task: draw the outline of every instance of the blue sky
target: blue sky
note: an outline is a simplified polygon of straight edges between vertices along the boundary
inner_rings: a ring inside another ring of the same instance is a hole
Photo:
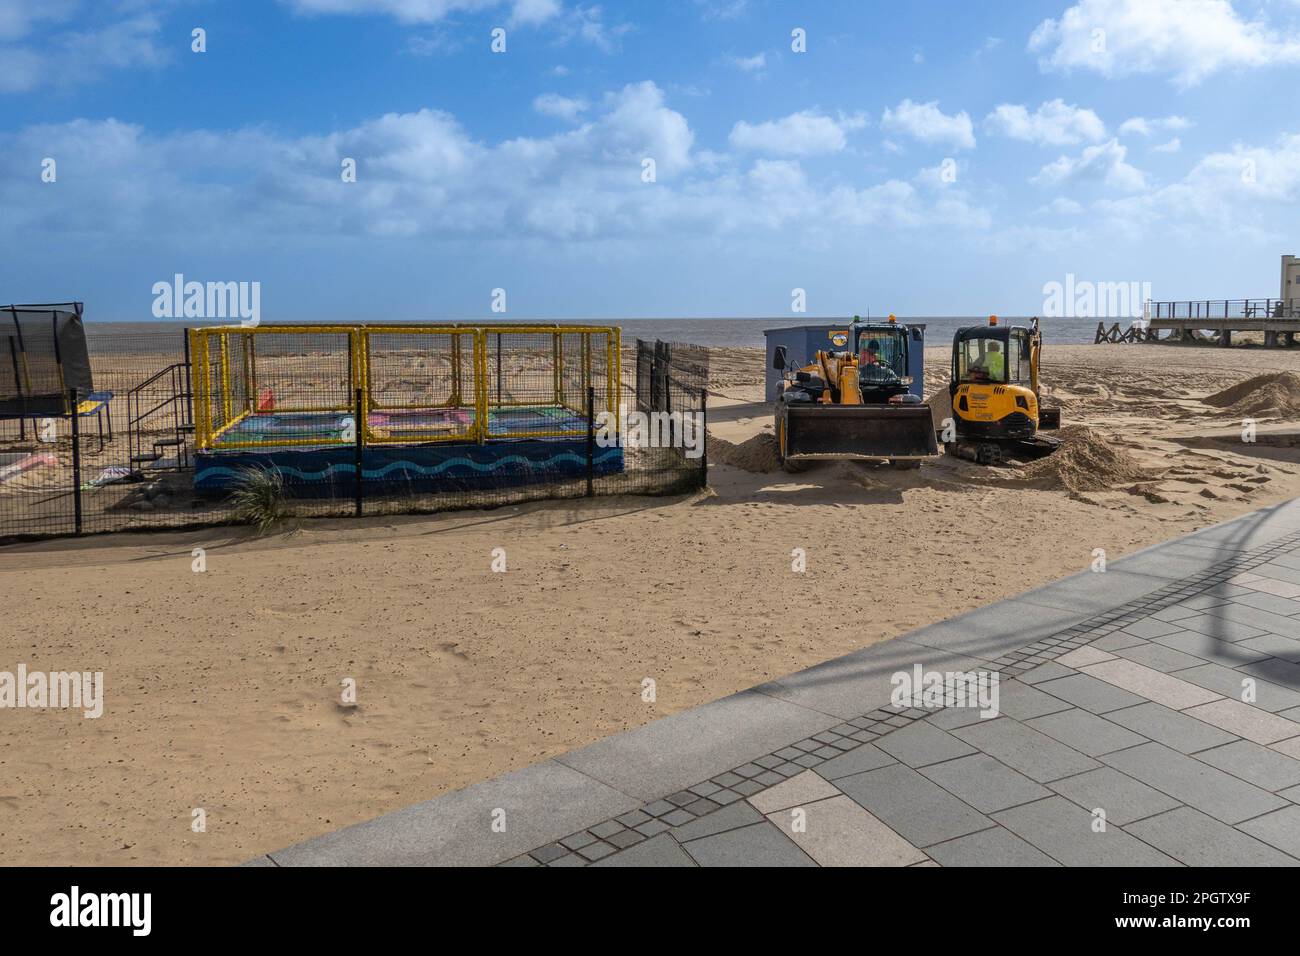
[[[715,0],[599,4],[561,0],[0,0],[0,300],[83,299],[95,319],[148,319],[158,280],[260,281],[264,319],[489,318],[493,289],[506,289],[507,318],[790,315],[792,289],[806,289],[808,314],[1028,314],[1041,311],[1046,282],[1150,282],[1155,298],[1276,296],[1280,253],[1294,253],[1300,180],[1300,119],[1284,105],[1300,71],[1300,3],[1295,0],[1026,0],[1021,3]],[[193,29],[206,30],[207,52],[191,52]],[[343,160],[356,160],[357,182],[341,181]],[[505,29],[505,52],[491,51],[493,29]],[[806,53],[792,50],[792,30],[805,31]],[[43,160],[55,160],[56,181],[42,182]],[[654,159],[654,182],[643,182],[644,160]]]

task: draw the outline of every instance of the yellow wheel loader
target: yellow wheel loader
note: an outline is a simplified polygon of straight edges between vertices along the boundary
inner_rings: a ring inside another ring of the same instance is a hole
[[[1042,337],[1037,318],[1032,319],[1029,328],[1000,325],[996,316],[990,316],[989,325],[961,328],[954,336],[950,390],[955,438],[945,442],[945,451],[986,465],[1001,463],[1008,455],[1042,456],[1060,447],[1056,438],[1040,435],[1040,431],[1060,428],[1060,408],[1043,406],[1040,378]]]
[[[772,365],[782,375],[775,404],[775,434],[779,459],[787,471],[801,471],[804,463],[817,460],[883,460],[898,468],[918,468],[922,459],[939,454],[929,406],[923,403],[923,328],[903,326],[891,315],[887,321],[864,321],[856,316],[847,331],[832,331],[830,343],[841,347],[816,351],[809,365],[790,368],[787,346],[775,347]]]

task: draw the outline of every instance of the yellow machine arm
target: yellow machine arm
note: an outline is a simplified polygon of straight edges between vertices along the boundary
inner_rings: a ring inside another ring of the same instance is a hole
[[[849,353],[818,350],[814,362],[801,370],[820,376],[828,387],[819,400],[824,404],[859,405],[863,403],[858,384],[858,365],[856,357]]]

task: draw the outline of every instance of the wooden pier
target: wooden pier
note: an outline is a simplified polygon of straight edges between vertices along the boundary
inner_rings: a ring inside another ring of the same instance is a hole
[[[1231,347],[1234,333],[1262,332],[1264,348],[1295,348],[1300,331],[1300,300],[1257,299],[1253,300],[1198,300],[1149,303],[1149,320],[1135,321],[1126,330],[1116,321],[1108,327],[1105,322],[1099,322],[1094,343],[1155,343]]]

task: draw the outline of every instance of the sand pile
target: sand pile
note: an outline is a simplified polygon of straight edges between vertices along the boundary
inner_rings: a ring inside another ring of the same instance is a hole
[[[763,433],[754,436],[738,444],[710,435],[707,439],[707,450],[710,462],[726,464],[747,471],[757,473],[769,473],[780,469],[774,435]]]
[[[1048,487],[1062,488],[1073,493],[1110,490],[1133,481],[1150,480],[1153,476],[1128,453],[1116,447],[1102,434],[1086,426],[1070,425],[1055,433],[1062,443],[1057,451],[1020,469],[1019,475]]]
[[[948,386],[944,385],[936,390],[926,397],[925,402],[931,409],[934,428],[937,433],[943,431],[943,421],[952,416],[952,406],[951,397]]]
[[[1224,409],[1226,413],[1236,416],[1292,418],[1300,417],[1300,375],[1287,371],[1256,376],[1204,398],[1205,404]]]

